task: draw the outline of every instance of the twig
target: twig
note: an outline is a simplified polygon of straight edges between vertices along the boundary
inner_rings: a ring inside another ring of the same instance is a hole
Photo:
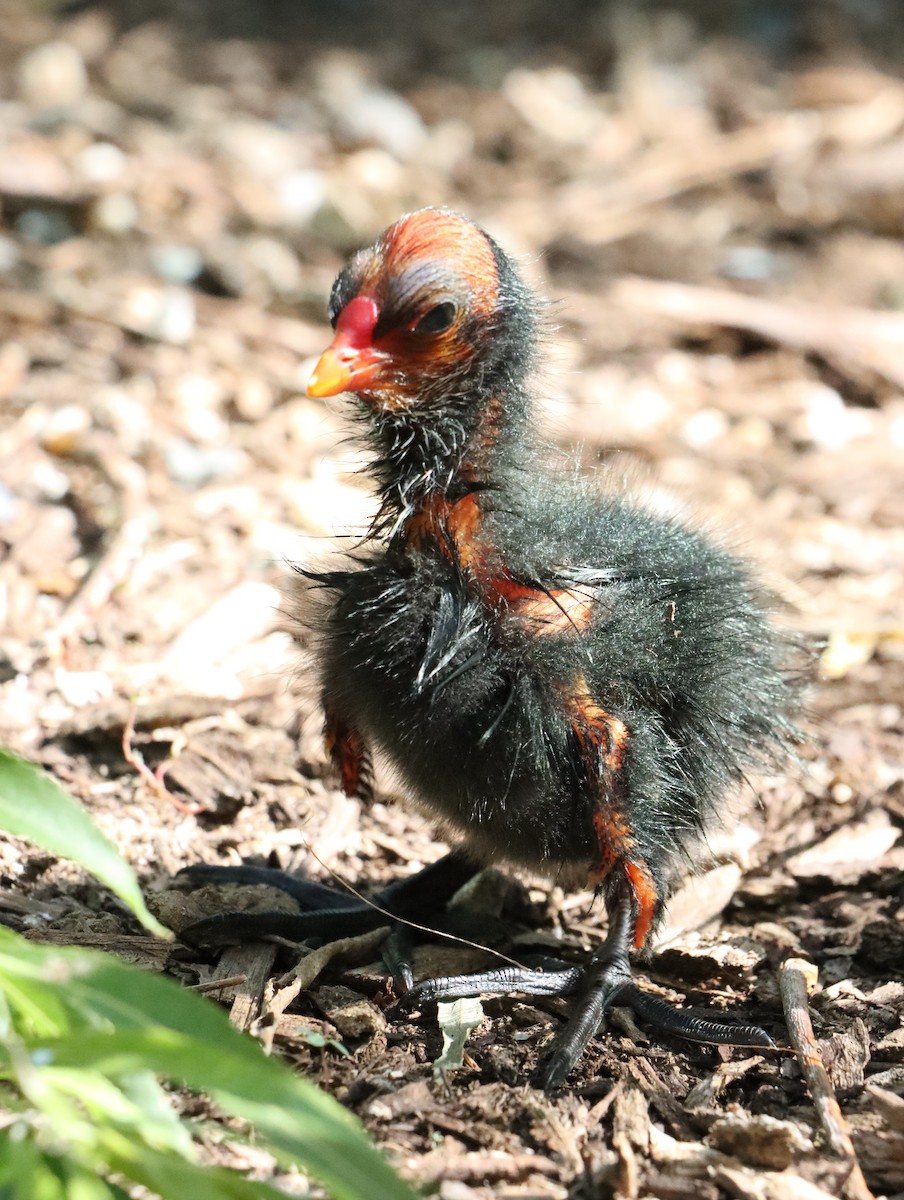
[[[127,718],[122,733],[122,751],[125,759],[158,797],[171,803],[184,815],[196,815],[203,810],[203,805],[185,803],[166,788],[162,778],[148,767],[141,753],[133,747],[132,742],[137,705],[133,699],[130,704]]]
[[[349,881],[320,858],[306,838],[302,834],[302,845],[321,867],[331,875],[342,888],[350,893],[363,904],[384,916],[391,922],[402,924],[410,928],[447,941],[482,951],[518,969],[524,969],[524,963],[482,943],[443,931],[391,912],[364,895],[353,886]]]
[[[345,955],[365,954],[377,948],[388,934],[388,927],[381,927],[352,937],[341,939],[328,943],[305,955],[292,970],[265,988],[259,1017],[251,1024],[250,1032],[261,1039],[266,1053],[270,1053],[280,1017],[299,994],[310,988],[321,972],[333,959]]]
[[[803,1077],[810,1092],[818,1120],[830,1149],[850,1162],[850,1172],[844,1188],[847,1200],[874,1200],[861,1171],[848,1127],[835,1095],[833,1086],[819,1051],[809,1012],[808,993],[816,983],[817,968],[805,960],[793,958],[785,961],[779,972],[779,982],[785,1016],[792,1044],[797,1054]]]
[[[836,306],[821,306],[751,297],[727,290],[661,282],[635,277],[625,277],[615,282],[609,293],[610,300],[620,306],[647,314],[651,313],[689,324],[748,330],[772,342],[819,354],[833,363],[846,362],[858,365],[880,375],[897,387],[904,387],[904,318],[900,314]]]
[[[805,114],[790,113],[713,139],[688,154],[685,148],[655,147],[630,166],[621,178],[604,188],[578,180],[562,186],[551,218],[559,227],[558,232],[566,232],[585,245],[602,245],[630,234],[646,225],[650,218],[649,208],[695,189],[712,185],[750,171],[768,168],[778,162],[801,158],[819,144],[822,128]]]
[[[241,974],[223,978],[218,978],[199,983],[195,985],[190,985],[187,990],[194,990],[201,993],[214,992],[227,987],[238,986],[244,984],[247,980],[247,974]]]

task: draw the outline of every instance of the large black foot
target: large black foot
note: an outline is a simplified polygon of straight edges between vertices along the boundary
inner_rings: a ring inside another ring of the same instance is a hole
[[[579,1059],[607,1010],[613,1006],[629,1008],[647,1025],[660,1033],[672,1034],[697,1042],[755,1048],[774,1048],[774,1042],[764,1030],[756,1026],[711,1021],[673,1007],[642,990],[633,979],[627,952],[635,918],[630,901],[622,900],[613,905],[609,935],[587,967],[543,971],[507,967],[483,973],[425,981],[411,989],[401,1002],[407,1010],[430,1001],[452,1000],[480,994],[507,994],[518,991],[533,996],[578,996],[574,1012],[558,1034],[551,1053],[539,1072],[539,1082],[547,1091],[561,1084]]]
[[[225,913],[197,921],[181,931],[181,939],[193,944],[215,946],[230,945],[275,935],[299,942],[313,937],[328,939],[353,936],[392,922],[393,918],[423,921],[425,917],[442,910],[450,898],[475,872],[475,867],[454,851],[413,876],[393,883],[374,896],[371,904],[311,881],[302,880],[281,871],[246,866],[232,867],[191,866],[179,872],[177,878],[198,886],[210,883],[263,884],[273,886],[292,896],[302,911],[296,914],[283,912]]]

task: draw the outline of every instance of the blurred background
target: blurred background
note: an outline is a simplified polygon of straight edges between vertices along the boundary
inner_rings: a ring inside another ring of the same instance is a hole
[[[663,503],[682,506],[757,561],[788,622],[826,642],[805,778],[758,785],[767,802],[735,838],[734,920],[780,922],[822,962],[829,984],[853,979],[864,995],[900,971],[902,871],[904,647],[904,59],[904,12],[896,0],[603,3],[247,2],[2,3],[0,22],[0,740],[41,760],[83,798],[144,873],[165,872],[193,859],[263,854],[290,866],[307,863],[301,825],[328,861],[372,878],[438,855],[430,830],[395,806],[362,812],[323,781],[317,709],[300,653],[281,630],[279,589],[289,562],[307,562],[364,527],[371,505],[339,403],[305,398],[306,375],[329,337],[324,315],[329,286],[344,257],[410,208],[448,204],[485,224],[550,299],[547,364],[537,383],[546,435]],[[4,882],[64,916],[93,902],[72,889],[65,868],[14,845],[0,853]],[[155,793],[121,758],[131,696],[137,698],[134,741],[171,790]],[[870,1030],[874,1063],[900,1063],[904,1053],[896,1018]],[[904,1186],[873,1145],[880,1184]]]

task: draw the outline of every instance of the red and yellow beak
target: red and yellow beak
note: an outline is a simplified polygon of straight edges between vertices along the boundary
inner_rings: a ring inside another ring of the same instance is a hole
[[[317,398],[333,396],[343,392],[356,392],[366,390],[375,384],[381,369],[389,359],[389,355],[373,346],[373,334],[379,314],[376,302],[364,297],[358,297],[349,302],[339,316],[333,341],[320,358],[307,385],[308,395]]]

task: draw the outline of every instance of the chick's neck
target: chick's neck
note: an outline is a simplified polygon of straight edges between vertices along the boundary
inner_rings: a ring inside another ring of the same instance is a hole
[[[478,541],[485,504],[503,505],[514,478],[532,457],[527,397],[521,389],[498,383],[481,395],[448,395],[425,404],[423,409],[383,412],[376,427],[377,454],[372,467],[381,502],[371,533],[405,545],[420,546],[427,534],[441,544],[451,539],[464,566],[475,551],[467,546]]]

